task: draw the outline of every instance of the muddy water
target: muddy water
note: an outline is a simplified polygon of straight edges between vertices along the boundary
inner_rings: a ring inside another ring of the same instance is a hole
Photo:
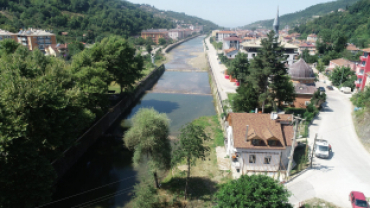
[[[166,113],[171,120],[171,124],[170,129],[172,136],[176,136],[179,132],[180,127],[189,122],[201,116],[207,116],[216,114],[214,107],[208,80],[208,74],[205,72],[176,72],[171,71],[165,72],[153,89],[143,96],[141,100],[137,104],[131,111],[121,117],[111,128],[108,133],[115,135],[112,137],[99,139],[57,184],[54,200],[63,200],[47,206],[60,208],[73,207],[114,208],[125,207],[132,197],[132,193],[133,185],[138,182],[141,173],[146,171],[141,170],[142,168],[134,169],[131,162],[132,152],[125,149],[122,140],[123,135],[130,123],[130,118],[141,108],[153,108],[162,113]],[[188,65],[188,60],[194,57],[193,53],[198,53],[203,51],[203,38],[199,37],[182,44],[181,46],[171,51],[173,58],[166,66],[167,69],[185,69],[200,70],[195,66]],[[71,196],[75,196],[64,200],[63,199]]]

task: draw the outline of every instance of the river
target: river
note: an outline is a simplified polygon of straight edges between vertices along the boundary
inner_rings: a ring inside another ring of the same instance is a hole
[[[142,170],[133,168],[132,161],[132,153],[125,148],[122,139],[123,135],[130,123],[130,118],[141,108],[153,108],[162,113],[166,113],[171,120],[170,131],[172,136],[176,136],[183,125],[199,117],[215,115],[215,111],[209,83],[208,73],[203,71],[195,66],[189,65],[189,60],[195,57],[203,51],[203,37],[198,37],[182,44],[170,52],[172,59],[166,64],[166,68],[172,71],[166,71],[154,87],[146,93],[131,111],[120,117],[108,131],[116,137],[109,138],[100,138],[80,159],[65,175],[57,184],[54,196],[52,201],[58,201],[47,207],[67,208],[65,207],[102,208],[113,208],[126,207],[132,196],[133,185],[138,182]],[[193,70],[193,72],[185,72],[180,70]]]

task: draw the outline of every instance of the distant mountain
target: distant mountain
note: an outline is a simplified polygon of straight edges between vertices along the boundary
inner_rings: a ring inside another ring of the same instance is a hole
[[[288,25],[292,27],[305,23],[310,20],[323,16],[333,11],[338,11],[339,8],[346,10],[350,6],[359,1],[360,0],[339,0],[330,2],[318,4],[307,8],[301,11],[280,16],[280,29]],[[242,28],[246,29],[259,28],[272,29],[273,19],[263,20],[252,23],[242,27]]]
[[[142,5],[120,0],[24,0],[0,0],[0,29],[17,32],[21,29],[30,27],[51,30],[56,33],[58,42],[67,42],[75,40],[89,43],[99,41],[103,38],[110,35],[119,35],[125,37],[140,35],[141,30],[156,28],[165,28],[170,29],[176,26],[175,22],[179,21],[187,23],[196,23],[205,25],[205,29],[213,29],[217,26],[211,22],[199,18],[186,15],[182,13],[170,12],[164,12],[154,8],[149,10]],[[62,32],[67,32],[69,34],[62,37]]]

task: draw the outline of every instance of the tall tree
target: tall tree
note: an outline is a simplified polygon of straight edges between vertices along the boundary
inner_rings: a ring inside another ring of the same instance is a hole
[[[231,63],[231,65],[228,70],[229,75],[230,75],[235,78],[241,83],[247,82],[246,81],[247,77],[249,74],[249,64],[247,56],[247,54],[243,53],[238,53],[235,58]]]
[[[187,167],[188,168],[187,173],[185,189],[185,193],[184,194],[186,199],[188,188],[188,183],[190,176],[191,166],[194,165],[195,161],[200,158],[205,158],[205,153],[211,149],[204,145],[204,141],[209,138],[205,132],[203,127],[194,124],[194,123],[190,123],[181,128],[180,132],[181,132],[178,138],[179,139],[179,143],[175,152],[174,150],[172,163],[175,164],[185,159]]]
[[[234,112],[249,112],[257,107],[258,107],[258,95],[257,93],[250,82],[246,82],[248,83],[243,83],[236,89],[237,95],[235,96],[233,101],[231,101],[232,108]]]
[[[159,189],[159,182],[157,172],[160,170],[168,170],[171,165],[171,147],[169,139],[169,120],[166,114],[161,114],[156,111],[153,108],[149,109],[142,108],[136,113],[132,119],[132,126],[125,135],[124,140],[126,147],[134,151],[133,161],[135,166],[137,166],[143,162],[143,159],[147,159],[148,161],[149,168],[152,173],[154,177],[155,183],[155,187]]]
[[[95,115],[85,107],[84,101],[86,96],[73,82],[70,73],[63,60],[45,56],[39,51],[30,52],[24,47],[18,47],[14,53],[1,57],[0,64],[0,144],[0,207],[12,208],[35,207],[51,200],[51,189],[55,181],[56,174],[50,162],[63,155],[63,151],[74,144],[75,140],[88,125],[95,119]]]
[[[293,85],[289,84],[290,80],[289,76],[287,74],[287,69],[285,65],[287,61],[287,57],[284,54],[283,48],[274,36],[274,32],[272,31],[268,34],[268,38],[261,41],[262,47],[257,56],[251,61],[250,70],[250,75],[247,80],[252,84],[256,91],[259,96],[259,101],[262,105],[262,112],[264,112],[266,102],[271,102],[272,107],[276,108],[276,100],[281,101],[289,101],[294,99],[294,90]],[[290,94],[284,94],[283,92],[288,93]]]
[[[230,181],[227,183],[223,184],[219,190],[216,194],[217,200],[217,207],[224,208],[234,208],[253,207],[276,208],[282,208],[293,207],[288,202],[288,198],[290,195],[283,185],[280,184],[276,181],[270,177],[265,175],[242,175],[239,179]]]
[[[357,79],[355,72],[348,67],[347,67],[341,66],[343,67],[336,67],[332,72],[329,78],[333,82],[331,83],[335,86],[341,87],[339,86],[349,87],[353,90],[355,88],[355,84],[354,83]]]

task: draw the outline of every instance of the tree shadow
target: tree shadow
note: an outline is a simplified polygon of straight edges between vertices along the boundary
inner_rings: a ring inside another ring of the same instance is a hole
[[[189,187],[188,185],[189,191],[188,189],[189,198],[201,199],[205,201],[210,201],[212,200],[211,196],[214,195],[217,190],[217,183],[207,178],[203,177],[190,177],[189,180]],[[166,190],[172,194],[180,195],[184,195],[185,186],[186,182],[186,178],[180,177],[174,177],[169,181],[161,184],[161,188],[162,188]]]

